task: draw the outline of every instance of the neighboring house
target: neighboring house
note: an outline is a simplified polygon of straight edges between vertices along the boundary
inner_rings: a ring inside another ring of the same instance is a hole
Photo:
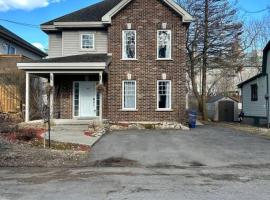
[[[210,97],[207,102],[207,106],[208,116],[212,121],[224,121],[229,122],[238,121],[239,111],[239,98],[226,96],[224,95],[218,95],[216,96]]]
[[[92,118],[105,119],[116,122],[125,121],[137,122],[142,121],[154,122],[159,121],[186,121],[186,50],[185,45],[187,28],[192,20],[191,16],[173,0],[106,0],[41,25],[42,30],[49,35],[49,58],[35,62],[17,64],[18,68],[26,71],[26,79],[29,80],[29,75],[36,75],[48,78],[55,91],[50,99],[51,111],[55,119],[88,119]],[[27,98],[26,121],[29,121],[29,86],[27,85],[26,100]]]
[[[270,68],[270,40],[263,52],[262,72],[255,76],[239,84],[238,87],[241,88],[242,98],[243,109],[244,115],[244,122],[257,125],[265,124],[269,123],[269,90],[270,84],[269,80]]]
[[[35,47],[7,29],[0,25],[0,112],[16,112],[21,111],[22,105],[22,97],[24,94],[23,90],[25,86],[24,81],[24,74],[17,69],[17,63],[22,62],[28,62],[32,60],[37,60],[47,56],[47,54]]]

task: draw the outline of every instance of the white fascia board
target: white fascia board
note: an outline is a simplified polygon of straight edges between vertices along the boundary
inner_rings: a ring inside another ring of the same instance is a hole
[[[123,0],[107,13],[102,17],[102,22],[107,23],[111,23],[111,18],[117,13],[125,6],[130,2],[133,0]]]
[[[179,5],[179,4],[172,0],[162,0],[166,3],[173,9],[183,17],[183,22],[187,22],[185,23],[191,22],[193,21],[193,17]]]
[[[174,1],[172,0],[161,0],[163,1],[179,14],[182,16],[183,22],[188,23],[192,22],[193,21],[193,17],[179,5]],[[133,0],[123,0],[107,13],[102,17],[102,22],[105,23],[111,23],[111,18],[116,14],[125,6],[130,2]]]
[[[53,25],[41,25],[40,28],[45,31],[56,31],[57,30],[55,26]]]
[[[99,62],[97,63],[18,63],[17,65],[18,69],[24,70],[31,69],[52,69],[79,69],[95,69],[104,70],[106,67],[106,63],[104,62]]]

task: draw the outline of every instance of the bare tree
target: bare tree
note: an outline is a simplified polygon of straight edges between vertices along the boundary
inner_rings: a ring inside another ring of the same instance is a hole
[[[206,105],[207,95],[209,94],[207,86],[207,72],[214,69],[219,69],[234,68],[231,61],[237,59],[235,48],[235,44],[239,42],[240,35],[242,34],[242,23],[237,20],[237,12],[233,5],[227,0],[177,0],[187,11],[193,15],[194,21],[189,28],[188,32],[186,45],[189,59],[188,62],[189,69],[188,73],[190,77],[193,92],[198,102],[199,108],[202,114],[203,119],[207,121],[207,114]],[[201,77],[198,82],[198,76]]]

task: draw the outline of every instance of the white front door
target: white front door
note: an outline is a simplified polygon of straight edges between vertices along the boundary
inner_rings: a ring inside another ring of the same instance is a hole
[[[81,81],[79,82],[75,82],[74,86],[74,90],[75,96],[80,96],[78,101],[75,100],[74,103],[75,117],[96,117],[96,82],[85,81]],[[79,110],[78,111],[77,113],[75,109]],[[77,85],[77,90],[76,88]]]

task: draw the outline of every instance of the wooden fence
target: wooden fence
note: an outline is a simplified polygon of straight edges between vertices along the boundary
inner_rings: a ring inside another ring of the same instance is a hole
[[[0,112],[7,113],[16,113],[21,111],[21,100],[18,89],[16,86],[12,85],[0,85]]]

